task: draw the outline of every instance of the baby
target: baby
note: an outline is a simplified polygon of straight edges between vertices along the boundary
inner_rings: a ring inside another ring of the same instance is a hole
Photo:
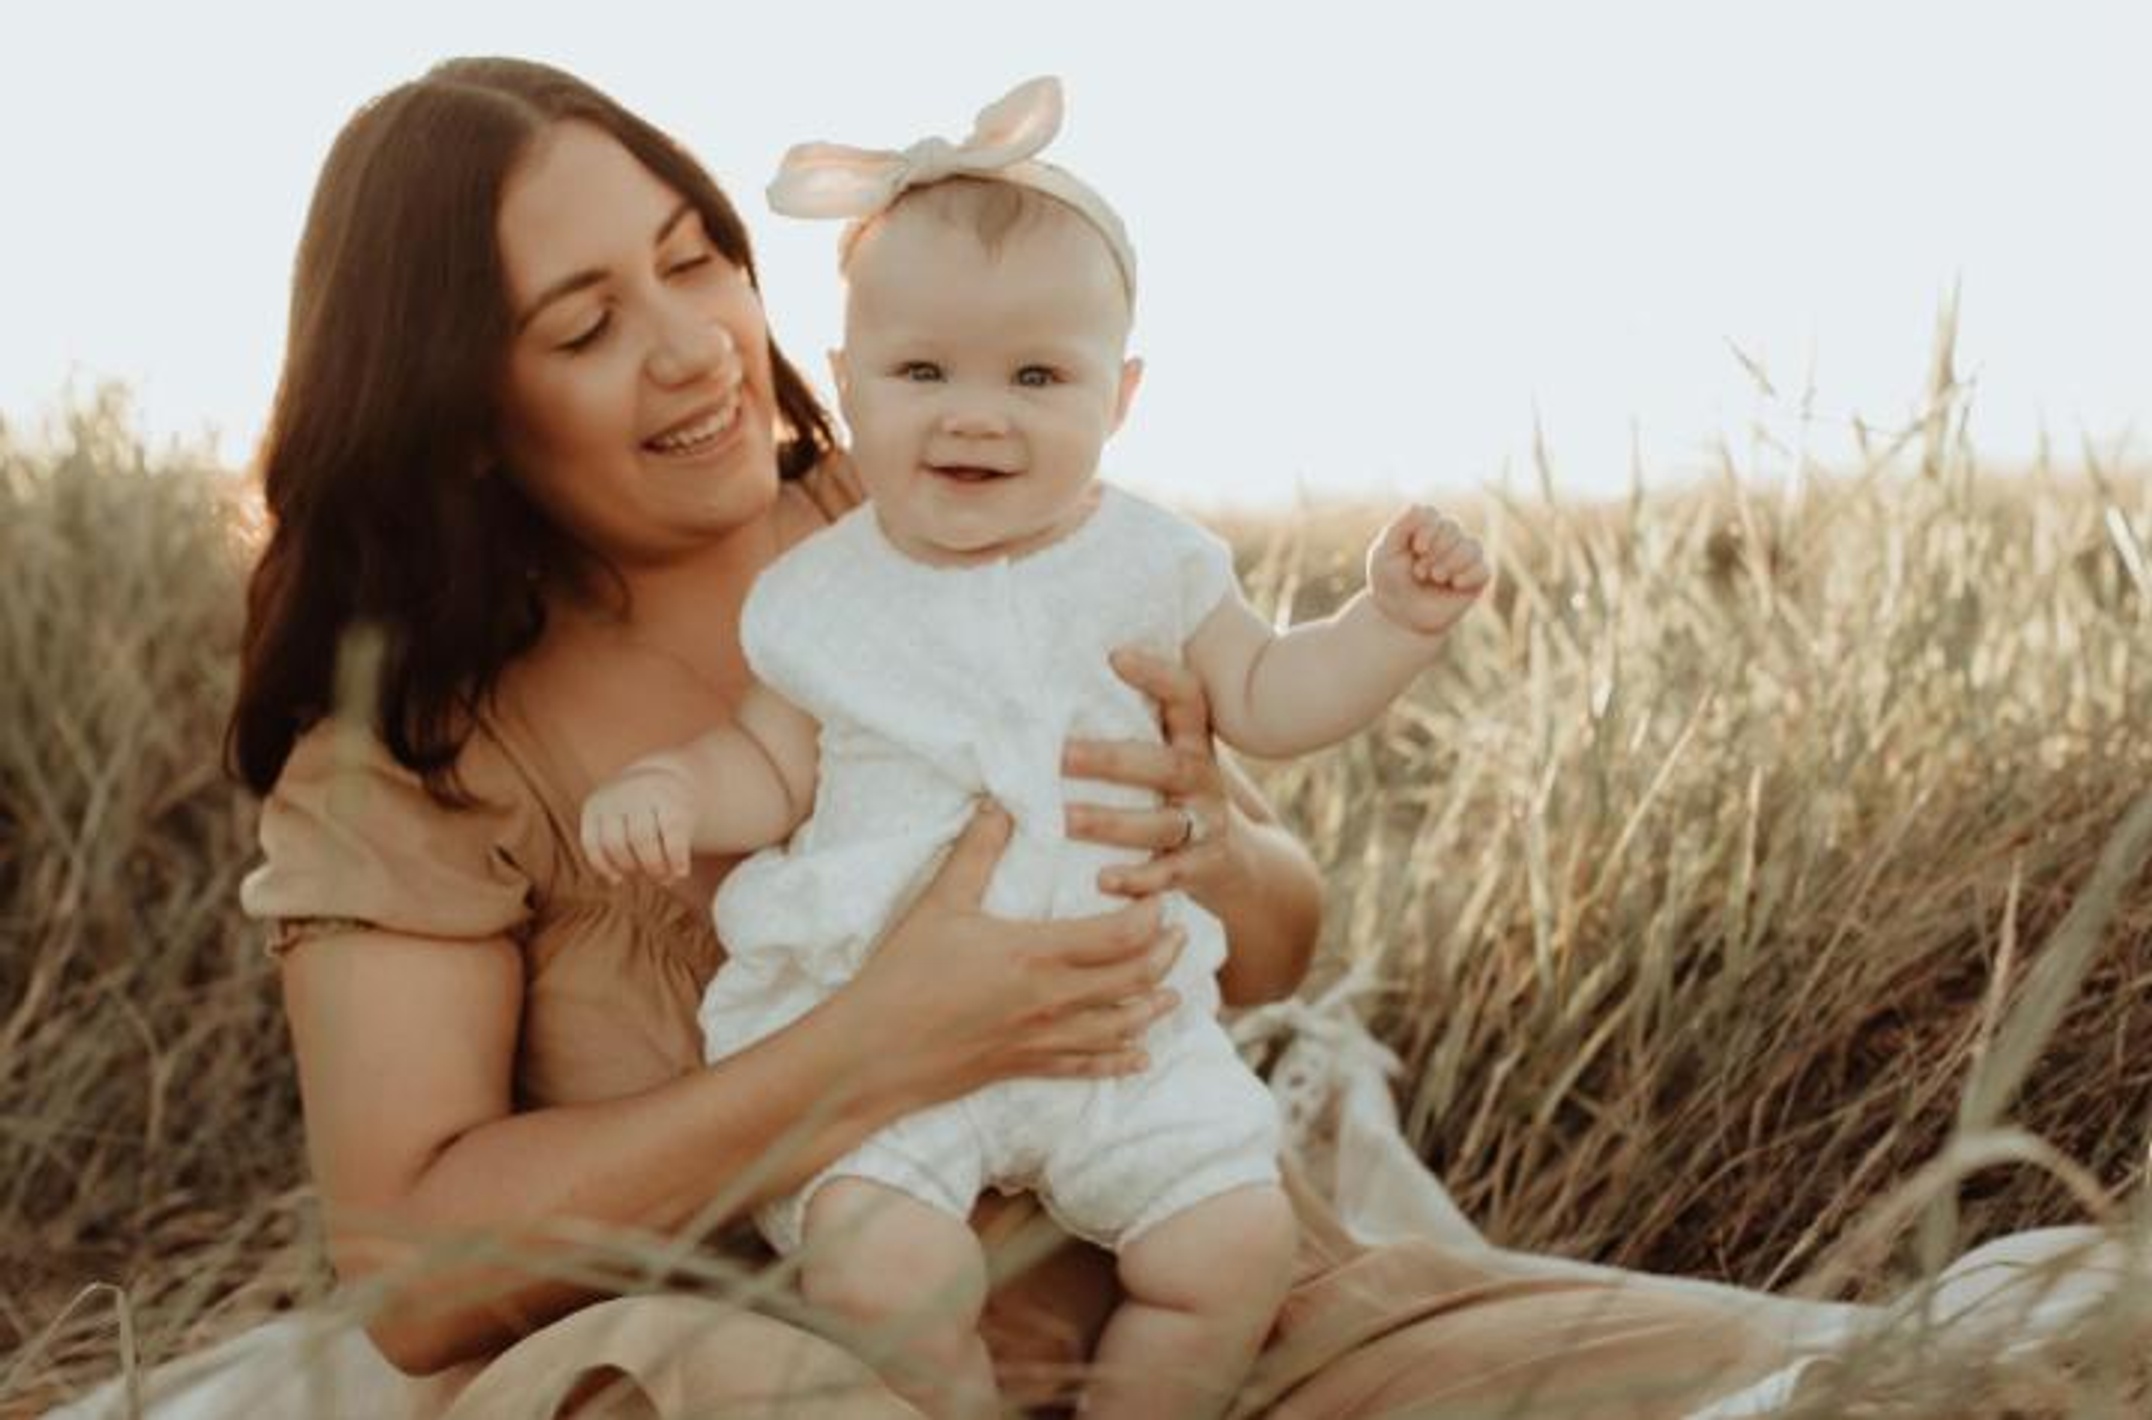
[[[1062,779],[1065,740],[1159,738],[1155,709],[1110,670],[1110,651],[1136,645],[1185,661],[1203,681],[1218,737],[1261,757],[1301,754],[1365,728],[1414,678],[1490,579],[1479,546],[1449,520],[1417,506],[1398,514],[1368,551],[1368,589],[1330,619],[1277,633],[1240,595],[1227,546],[1196,526],[1096,480],[1100,449],[1126,416],[1142,367],[1127,356],[1136,266],[1123,226],[1095,191],[1034,157],[1060,125],[1058,85],[1037,79],[985,111],[967,144],[930,139],[899,155],[808,144],[791,151],[770,195],[781,213],[853,217],[843,250],[848,287],[844,347],[833,356],[840,405],[868,502],[767,568],[742,613],[742,643],[758,679],[731,722],[680,749],[636,762],[590,798],[583,815],[585,849],[606,873],[684,871],[686,854],[769,848],[733,871],[714,907],[729,958],[709,987],[700,1016],[710,1060],[729,1056],[799,1017],[853,973],[986,795],[1016,822],[984,907],[999,916],[1058,917],[1110,910],[1099,874],[1143,855],[1065,838],[1063,799],[1138,804],[1134,790]],[[982,1188],[1031,1189],[1065,1229],[1115,1251],[1126,1297],[1102,1337],[1085,1413],[1114,1416],[1218,1414],[1265,1337],[1288,1285],[1297,1236],[1278,1178],[1274,1103],[1217,1023],[1221,925],[1182,893],[1163,902],[1187,942],[1168,980],[1180,1004],[1150,1029],[1144,1073],[1102,1080],[1016,1079],[900,1119],[757,1217],[780,1252],[802,1251],[802,1290],[864,1322],[905,1316],[907,1360],[890,1381],[930,1413],[991,1413],[997,1397],[976,1324],[986,1290],[980,1248],[966,1221]]]

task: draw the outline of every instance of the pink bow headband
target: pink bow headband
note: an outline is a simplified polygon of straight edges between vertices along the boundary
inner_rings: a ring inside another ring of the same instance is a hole
[[[1136,267],[1132,245],[1118,216],[1098,193],[1064,170],[1035,158],[1058,133],[1064,112],[1059,80],[1044,76],[1024,83],[979,113],[972,134],[960,144],[930,136],[900,151],[870,150],[823,142],[798,144],[788,150],[766,192],[771,208],[780,214],[804,218],[851,218],[846,244],[863,224],[892,205],[905,191],[952,177],[971,177],[1012,183],[1039,191],[1074,208],[1105,237],[1133,299]]]

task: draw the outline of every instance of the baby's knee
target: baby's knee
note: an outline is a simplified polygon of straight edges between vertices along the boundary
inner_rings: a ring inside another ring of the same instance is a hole
[[[862,1255],[840,1245],[817,1249],[810,1240],[801,1265],[801,1293],[807,1302],[856,1321],[884,1321],[917,1310],[922,1319],[943,1314],[955,1325],[973,1328],[986,1301],[986,1266],[977,1259],[977,1247],[970,1256],[936,1248],[906,1248]],[[905,1265],[890,1265],[891,1256],[902,1256]]]

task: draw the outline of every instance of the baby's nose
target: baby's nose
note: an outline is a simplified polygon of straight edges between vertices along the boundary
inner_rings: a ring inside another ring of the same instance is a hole
[[[961,437],[998,437],[1008,432],[1009,424],[1005,414],[988,404],[977,402],[965,402],[946,411],[942,420],[944,431],[951,435]]]

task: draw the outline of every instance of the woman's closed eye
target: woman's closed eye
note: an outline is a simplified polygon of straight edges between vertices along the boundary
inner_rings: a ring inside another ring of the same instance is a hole
[[[612,323],[610,310],[600,312],[595,320],[576,335],[560,343],[556,348],[570,354],[579,354],[593,347],[609,329]]]
[[[700,251],[682,257],[660,268],[665,279],[688,279],[701,280],[723,273],[725,269],[714,252]],[[608,308],[601,311],[576,334],[558,343],[556,349],[571,354],[580,354],[596,345],[612,326],[612,311]]]

